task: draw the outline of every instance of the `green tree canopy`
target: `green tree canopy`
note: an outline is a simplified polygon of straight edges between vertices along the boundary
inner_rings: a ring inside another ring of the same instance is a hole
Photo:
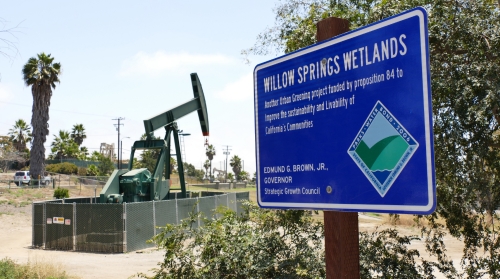
[[[435,158],[438,203],[436,212],[428,217],[434,229],[440,226],[436,218],[443,218],[450,233],[456,237],[464,240],[465,246],[462,264],[463,272],[469,278],[479,278],[486,274],[490,278],[500,278],[499,254],[500,250],[498,228],[499,216],[496,211],[500,206],[500,128],[500,28],[500,11],[498,2],[490,0],[408,0],[396,1],[374,0],[287,0],[275,8],[276,24],[261,33],[253,47],[244,51],[245,54],[261,54],[289,52],[315,43],[316,21],[333,16],[348,19],[352,30],[418,6],[423,6],[429,14],[429,34],[434,132]],[[477,249],[484,249],[485,253],[479,253]]]
[[[54,135],[54,140],[51,145],[51,150],[52,154],[49,156],[54,159],[60,159],[77,158],[80,153],[78,146],[73,140],[70,136],[69,132],[64,130],[60,130],[58,135]]]
[[[238,179],[239,181],[239,176],[242,169],[242,161],[240,157],[236,155],[234,155],[230,160],[230,166],[231,166],[237,180]]]
[[[26,86],[31,86],[33,101],[31,124],[33,128],[33,142],[30,154],[30,174],[35,177],[43,174],[44,170],[45,150],[44,143],[49,132],[48,127],[50,102],[52,95],[52,89],[56,89],[56,83],[59,83],[59,75],[61,72],[61,63],[54,63],[54,58],[42,52],[35,57],[30,58],[22,69],[23,77]]]
[[[8,135],[10,136],[10,139],[17,150],[21,152],[25,152],[27,148],[26,144],[32,140],[31,127],[22,119],[18,119],[15,123],[13,127],[9,131]]]
[[[79,146],[81,146],[83,142],[84,138],[85,140],[87,136],[85,132],[85,128],[84,128],[83,124],[75,124],[72,129],[71,136],[71,137],[75,142]]]

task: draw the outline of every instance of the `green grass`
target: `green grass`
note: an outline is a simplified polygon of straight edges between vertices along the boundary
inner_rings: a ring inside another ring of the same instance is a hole
[[[31,204],[31,201],[23,201],[19,203],[19,207],[23,207]]]
[[[21,189],[16,191],[15,190],[14,195],[18,198],[25,195],[25,191],[24,189]]]

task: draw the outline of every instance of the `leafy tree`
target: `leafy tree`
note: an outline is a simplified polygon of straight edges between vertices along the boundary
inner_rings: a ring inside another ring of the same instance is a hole
[[[31,131],[30,132],[31,128],[23,119],[18,119],[15,123],[12,129],[10,129],[8,135],[10,136],[10,140],[12,141],[14,146],[17,150],[21,152],[25,152],[27,148],[26,145],[29,141],[30,143],[32,138]]]
[[[106,176],[111,174],[111,173],[115,168],[115,166],[111,159],[109,157],[103,156],[101,155],[99,159],[99,164],[97,167],[99,171],[99,175],[102,176]]]
[[[177,162],[175,158],[171,157],[170,158],[170,173],[176,173]]]
[[[209,176],[210,178],[213,177],[212,170],[212,162],[213,158],[216,154],[216,151],[214,146],[212,145],[208,145],[206,148],[206,155],[208,159],[210,162],[210,169]]]
[[[26,85],[31,87],[33,98],[32,116],[31,123],[33,130],[33,142],[30,154],[30,173],[33,177],[37,177],[43,174],[44,170],[45,150],[44,143],[49,132],[48,128],[50,100],[52,96],[52,89],[55,89],[57,83],[59,83],[59,75],[61,72],[61,67],[60,63],[54,63],[54,58],[42,52],[35,57],[30,58],[23,68],[23,79]]]
[[[87,137],[85,131],[83,124],[75,124],[72,129],[71,136],[71,137],[78,146],[82,146],[80,145],[82,144],[84,139]]]
[[[100,160],[100,159],[103,155],[97,151],[96,151],[92,152],[92,153],[89,158],[89,162],[90,161],[96,162]]]
[[[197,170],[194,165],[188,163],[184,163],[184,171],[185,171],[187,176],[194,177],[201,181],[203,180],[204,172],[201,170]]]
[[[18,167],[22,167],[26,161],[26,153],[17,151],[9,137],[5,136],[0,136],[0,170],[6,171],[10,167],[12,163],[17,163]]]
[[[228,173],[227,176],[227,180],[231,182],[232,181],[234,180],[234,174],[232,173]]]
[[[234,155],[230,160],[230,166],[231,166],[236,178],[238,179],[242,168],[242,163],[241,158],[238,157],[240,156]]]
[[[366,0],[357,1],[351,0],[289,0],[276,7],[276,24],[259,35],[254,46],[243,53],[264,54],[271,51],[290,52],[315,42],[315,23],[323,18],[334,16],[350,20],[352,30],[417,6],[424,6],[429,14],[429,45],[432,77],[431,81],[432,91],[435,159],[438,203],[435,213],[427,217],[433,230],[439,228],[438,218],[443,218],[450,233],[455,237],[464,240],[465,246],[462,262],[463,276],[470,278],[500,278],[500,236],[497,225],[500,220],[496,210],[500,205],[500,131],[500,55],[500,11],[498,2],[489,0],[404,0],[400,1]],[[486,253],[478,253],[482,248]]]

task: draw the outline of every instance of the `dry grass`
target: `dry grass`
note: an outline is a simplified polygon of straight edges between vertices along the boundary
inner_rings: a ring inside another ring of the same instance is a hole
[[[8,278],[49,278],[68,279],[72,278],[76,279],[77,277],[66,274],[65,267],[61,264],[52,260],[41,259],[36,258],[32,259],[30,258],[26,264],[19,264],[8,258],[2,259],[0,262],[0,274],[2,274]]]

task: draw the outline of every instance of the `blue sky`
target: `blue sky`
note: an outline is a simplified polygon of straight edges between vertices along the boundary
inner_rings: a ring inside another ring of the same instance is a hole
[[[236,154],[244,160],[244,168],[252,174],[255,170],[255,147],[252,73],[255,66],[275,56],[250,56],[251,64],[245,64],[240,52],[254,44],[258,34],[274,23],[273,9],[277,1],[260,0],[242,1],[58,1],[43,1],[0,1],[1,10],[0,17],[7,22],[4,28],[13,27],[19,24],[15,34],[17,38],[8,37],[16,42],[19,52],[13,61],[0,56],[0,135],[6,135],[17,119],[31,120],[32,97],[30,88],[25,86],[22,79],[21,69],[28,59],[41,52],[51,53],[62,66],[61,82],[54,91],[51,103],[49,124],[50,134],[46,143],[47,156],[50,152],[50,144],[59,130],[70,130],[74,124],[80,123],[84,125],[88,136],[83,145],[93,151],[99,149],[100,143],[117,143],[118,138],[114,118],[123,117],[121,132],[123,140],[123,157],[128,159],[131,144],[144,133],[143,120],[165,111],[191,99],[192,93],[189,74],[197,71],[205,93],[209,116],[210,130],[209,142],[215,146],[217,152],[212,165],[217,168],[223,167],[224,156],[222,150],[225,145],[230,145],[231,155]],[[204,153],[204,141],[196,112],[178,120],[179,128],[192,135],[185,137],[186,161],[200,168],[206,157]],[[155,135],[164,137],[164,130],[158,130]]]

